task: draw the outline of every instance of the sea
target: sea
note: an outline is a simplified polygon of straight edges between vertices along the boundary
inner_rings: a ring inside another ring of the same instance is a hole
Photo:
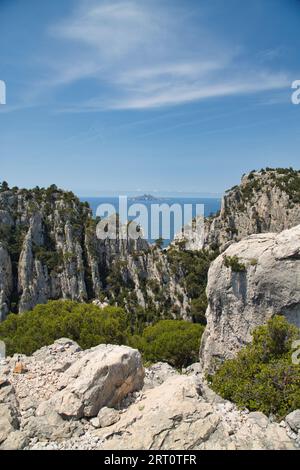
[[[183,211],[188,204],[192,213],[192,217],[199,215],[203,215],[206,217],[214,215],[221,209],[221,198],[185,197],[156,197],[154,198],[150,197],[136,196],[134,197],[128,197],[127,204],[128,209],[135,204],[141,204],[147,208],[149,215],[151,212],[152,205],[159,205],[166,204],[170,207],[175,204],[179,204]],[[119,198],[114,196],[109,197],[81,197],[79,200],[88,202],[95,218],[99,207],[104,204],[108,204],[114,207],[116,213],[120,214],[119,205]],[[172,215],[171,217],[170,232],[168,238],[162,236],[162,227],[158,230],[160,231],[159,236],[152,238],[153,232],[151,232],[151,217],[149,217],[148,235],[147,240],[152,244],[157,238],[162,237],[164,240],[164,246],[166,246],[173,240],[175,235],[178,231],[178,227],[172,225]],[[134,217],[127,216],[127,220],[133,220]]]

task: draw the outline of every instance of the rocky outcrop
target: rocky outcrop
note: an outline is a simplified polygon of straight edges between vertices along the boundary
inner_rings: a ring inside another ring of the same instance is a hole
[[[297,434],[300,432],[300,410],[295,410],[287,416],[286,417],[286,421],[291,430]]]
[[[0,449],[114,449],[193,450],[216,449],[295,449],[300,443],[298,429],[298,414],[289,415],[286,422],[277,423],[260,413],[250,413],[246,410],[239,410],[231,403],[222,399],[209,389],[196,363],[183,376],[166,364],[159,363],[146,370],[146,382],[143,389],[143,374],[139,353],[127,347],[102,345],[84,352],[72,340],[62,339],[49,346],[43,348],[30,357],[18,356],[1,361],[0,368]],[[16,362],[23,362],[23,374],[14,373]],[[60,400],[62,393],[68,398]],[[70,413],[70,404],[73,409]]]
[[[231,450],[292,449],[296,446],[288,436],[285,429],[276,423],[271,423],[268,418],[261,413],[240,412],[229,402],[214,403],[208,402],[199,395],[196,377],[188,377],[180,375],[168,379],[161,385],[144,393],[138,402],[131,405],[116,424],[105,430],[100,430],[94,433],[103,441],[101,448],[108,450],[122,450],[126,449],[139,450]]]
[[[122,239],[119,234],[128,231],[128,226],[118,228],[116,240],[99,240],[96,235],[96,223],[87,204],[80,202],[72,193],[63,191],[52,186],[47,189],[20,190],[16,188],[0,192],[0,320],[5,318],[8,312],[23,312],[49,300],[62,298],[80,301],[97,300],[122,306],[129,312],[134,312],[140,307],[158,316],[170,315],[174,318],[191,319],[191,304],[183,281],[184,273],[179,269],[175,272],[171,267],[166,253],[155,246],[151,246],[141,238],[134,240]],[[205,219],[202,230],[194,235],[192,223],[188,229],[187,241],[177,236],[172,246],[180,245],[181,250],[199,250],[203,248],[223,251],[229,244],[240,240],[246,236],[257,233],[276,232],[292,227],[300,223],[300,172],[279,169],[251,173],[243,178],[240,185],[227,192],[223,199],[220,215]]]
[[[74,195],[59,190],[54,186],[46,190],[37,188],[31,191],[14,189],[0,192],[0,238],[2,245],[6,247],[7,257],[0,257],[0,270],[6,270],[6,287],[0,282],[0,296],[6,299],[6,307],[2,307],[1,311],[3,318],[10,309],[15,312],[22,312],[32,308],[39,303],[44,303],[49,299],[67,298],[80,301],[87,299],[85,271],[85,263],[82,244],[82,239],[84,232],[84,227],[90,216],[89,209],[79,202]]]
[[[6,378],[0,376],[0,444],[2,443],[13,433],[19,428],[19,417],[18,406],[14,387],[11,384]]]
[[[144,383],[144,389],[148,389],[157,387],[163,383],[169,378],[179,374],[178,371],[166,363],[159,362],[159,363],[154,364],[146,369],[146,373]]]
[[[121,227],[115,240],[101,240],[96,237],[96,222],[92,217],[92,212],[86,203],[81,203],[72,193],[63,191],[53,186],[47,189],[22,190],[17,188],[0,192],[0,321],[4,319],[9,311],[20,313],[31,309],[36,305],[52,299],[69,299],[79,301],[97,300],[119,305],[130,311],[139,307],[156,311],[158,316],[167,312],[176,317],[189,317],[189,302],[184,288],[180,286],[178,280],[180,273],[174,273],[170,268],[165,254],[155,246],[151,246],[142,238],[127,240],[120,237]]]
[[[100,345],[88,351],[67,370],[58,384],[59,392],[53,395],[50,401],[50,408],[54,410],[61,416],[71,418],[94,417],[99,413],[99,410],[105,406],[113,407],[118,406],[129,393],[139,390],[143,385],[144,373],[139,352],[128,347],[124,346],[120,346]]]
[[[191,250],[210,249],[224,251],[230,243],[237,242],[250,235],[255,234],[272,232],[277,233],[300,224],[300,171],[295,171],[291,169],[267,169],[244,175],[239,186],[234,187],[225,193],[222,202],[220,213],[204,220],[203,230],[188,233],[185,242],[185,248]],[[173,244],[183,243],[183,237],[178,235]]]
[[[234,356],[236,352],[251,341],[251,333],[255,327],[263,324],[275,314],[283,314],[290,323],[300,326],[300,225],[289,230],[285,230],[279,234],[270,233],[250,236],[238,243],[233,244],[213,262],[209,270],[207,292],[208,299],[207,320],[207,326],[203,336],[200,354],[202,363],[205,369],[213,369],[219,362]]]
[[[42,348],[29,357],[18,355],[0,361],[0,449],[22,448],[32,441],[58,441],[81,435],[84,429],[82,422],[87,423],[89,429],[95,429],[95,423],[90,422],[94,416],[99,420],[99,427],[117,422],[117,418],[107,406],[119,407],[126,397],[143,387],[144,372],[139,352],[128,347],[124,346],[101,345],[83,352],[74,341],[63,338],[51,345]],[[22,373],[17,369],[16,364],[22,364]]]

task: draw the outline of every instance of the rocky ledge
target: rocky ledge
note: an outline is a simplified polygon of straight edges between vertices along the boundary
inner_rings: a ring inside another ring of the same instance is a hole
[[[261,413],[250,413],[246,410],[239,410],[231,403],[222,399],[209,389],[203,378],[198,364],[190,367],[181,374],[166,364],[160,363],[144,370],[139,352],[125,346],[100,345],[84,352],[76,343],[67,339],[60,339],[50,346],[42,348],[29,357],[16,355],[0,362],[0,449],[178,449],[194,450],[217,449],[297,449],[300,444],[300,410],[293,412],[281,423],[274,422]]]

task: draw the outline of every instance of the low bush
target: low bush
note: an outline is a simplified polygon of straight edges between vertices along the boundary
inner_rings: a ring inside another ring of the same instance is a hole
[[[238,353],[237,357],[224,363],[214,376],[210,378],[212,389],[223,397],[234,402],[241,407],[245,407],[252,411],[260,411],[268,415],[272,414],[281,419],[293,410],[300,408],[300,365],[292,363],[292,342],[299,336],[299,330],[290,324],[281,316],[276,316],[268,321],[267,325],[256,328],[253,333],[253,342]]]
[[[161,361],[166,362],[177,368],[185,367],[198,360],[198,355],[201,336],[204,330],[203,326],[180,320],[160,320],[152,326],[143,327],[145,319],[149,322],[156,321],[157,317],[152,317],[150,313],[140,309],[140,315],[142,322],[139,328],[133,328],[132,321],[132,314],[126,314],[122,308],[109,306],[102,309],[92,304],[80,303],[68,300],[57,300],[41,305],[37,305],[33,310],[20,314],[9,314],[6,320],[0,323],[0,339],[5,342],[8,356],[18,353],[29,355],[41,347],[52,344],[56,340],[63,337],[69,338],[77,342],[84,350],[100,344],[118,344],[129,345],[140,350],[143,356],[144,361],[153,362]]]
[[[122,309],[114,307],[107,307],[102,310],[96,306],[89,304],[58,300],[60,301],[51,301],[44,305],[38,305],[31,311],[26,312],[22,314],[10,314],[4,322],[0,323],[0,339],[6,343],[7,350],[7,354],[21,353],[29,355],[39,348],[52,343],[58,338],[66,337],[76,341],[84,350],[102,343],[119,344],[127,344],[128,340],[128,326],[127,317]]]
[[[160,320],[155,325],[145,328],[141,336],[133,336],[130,341],[130,344],[138,349],[142,352],[144,360],[152,363],[160,361],[169,363],[172,366],[178,368],[186,367],[191,364],[198,361],[200,341],[204,328],[202,325],[192,323],[181,320]]]

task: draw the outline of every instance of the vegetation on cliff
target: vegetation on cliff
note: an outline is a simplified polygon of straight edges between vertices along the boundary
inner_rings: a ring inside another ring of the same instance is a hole
[[[207,278],[209,267],[213,260],[217,257],[218,253],[217,251],[205,250],[192,251],[171,247],[167,253],[168,261],[174,273],[180,273],[180,284],[186,289],[188,297],[191,301],[191,315],[192,319],[195,323],[206,324],[205,314],[207,306],[207,300],[205,291],[207,284]]]
[[[246,268],[245,264],[240,262],[239,258],[236,256],[231,257],[229,256],[224,256],[224,263],[227,268],[232,268],[230,269],[234,272],[243,272],[247,269]]]
[[[38,299],[39,304],[51,299],[65,298],[74,300],[87,301],[98,299],[123,308],[131,314],[132,330],[139,326],[139,330],[161,318],[186,318],[189,313],[188,301],[185,290],[175,285],[180,283],[179,275],[171,272],[164,252],[158,245],[151,246],[145,241],[131,241],[127,243],[121,240],[99,240],[96,235],[97,218],[93,219],[91,211],[87,203],[83,203],[71,192],[66,192],[53,185],[47,188],[20,189],[16,187],[10,189],[5,181],[0,186],[0,241],[6,248],[12,264],[12,274],[8,284],[14,287],[5,290],[0,307],[6,316],[8,310],[21,313],[32,308]]]
[[[254,170],[247,175],[241,186],[236,186],[226,192],[234,191],[238,193],[241,200],[240,210],[245,206],[243,204],[248,202],[259,192],[268,190],[266,180],[270,189],[277,188],[288,195],[290,200],[290,204],[296,204],[300,203],[300,171],[289,168],[268,168],[258,171]]]

